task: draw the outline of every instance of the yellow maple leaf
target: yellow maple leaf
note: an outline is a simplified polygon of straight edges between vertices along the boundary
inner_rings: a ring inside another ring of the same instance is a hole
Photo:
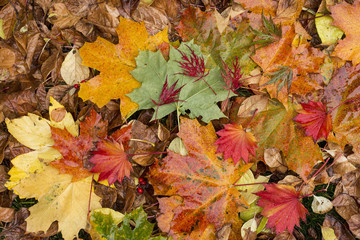
[[[19,184],[13,188],[21,197],[29,198],[34,197],[38,199],[38,203],[29,208],[30,216],[26,219],[28,232],[37,232],[42,231],[46,232],[50,226],[54,221],[58,221],[58,230],[62,232],[62,235],[65,240],[71,240],[78,235],[79,230],[86,227],[92,177],[89,177],[76,182],[72,182],[72,176],[67,174],[60,174],[56,168],[43,165],[44,170],[40,173],[32,174],[28,177],[21,180]],[[101,208],[100,199],[92,190],[90,206],[90,210]]]
[[[90,100],[101,107],[108,103],[112,99],[120,98],[121,101],[120,108],[122,115],[127,118],[135,111],[138,105],[130,100],[131,99],[125,95],[131,92],[135,88],[139,88],[141,84],[130,74],[130,71],[136,68],[136,64],[135,57],[139,54],[139,50],[145,50],[156,51],[159,46],[165,42],[169,42],[167,35],[167,28],[151,37],[147,32],[143,22],[139,23],[120,17],[120,23],[116,30],[119,37],[119,43],[115,45],[100,37],[93,43],[85,43],[83,47],[79,50],[83,61],[83,65],[96,69],[101,73],[85,83],[81,83],[81,87],[78,95],[84,100]]]

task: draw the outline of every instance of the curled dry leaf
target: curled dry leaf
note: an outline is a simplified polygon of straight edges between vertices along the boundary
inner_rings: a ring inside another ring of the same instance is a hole
[[[15,64],[15,60],[16,60],[15,54],[12,50],[5,48],[1,48],[0,51],[0,68],[10,68]]]
[[[285,162],[283,160],[279,149],[275,148],[268,148],[264,150],[264,158],[266,165],[270,167],[271,170],[274,169],[284,173],[287,171],[287,167]]]
[[[356,238],[360,238],[360,214],[356,214],[356,215],[351,216],[351,218],[347,221],[349,225],[349,227],[351,231],[355,236]]]
[[[335,208],[335,209],[340,216],[346,220],[349,220],[351,217],[352,216],[360,213],[360,210],[358,205],[355,199],[352,197],[346,194],[339,194],[332,202]]]

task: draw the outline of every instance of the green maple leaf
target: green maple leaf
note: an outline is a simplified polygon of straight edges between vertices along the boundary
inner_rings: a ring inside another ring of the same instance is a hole
[[[291,85],[293,78],[293,72],[291,68],[286,66],[281,66],[280,69],[274,72],[267,74],[267,75],[271,76],[271,79],[267,82],[264,84],[260,86],[262,87],[268,85],[274,84],[278,84],[277,88],[277,92],[278,92],[285,86],[286,86],[289,93],[291,86]]]
[[[96,212],[91,215],[91,221],[96,224],[95,230],[103,237],[109,240],[165,240],[167,237],[160,236],[154,237],[150,237],[153,230],[154,224],[147,221],[147,215],[141,206],[130,213],[125,215],[122,221],[122,224],[120,228],[117,225],[111,214],[105,214],[100,212]],[[136,226],[134,228],[130,225],[130,221],[134,221]]]
[[[183,114],[188,114],[190,118],[202,116],[203,122],[208,122],[225,116],[218,107],[216,103],[225,100],[228,96],[229,92],[222,86],[227,86],[222,78],[220,68],[216,67],[206,72],[201,80],[196,81],[197,78],[185,75],[183,75],[184,72],[179,63],[183,61],[180,51],[191,57],[191,50],[199,57],[204,58],[199,46],[192,42],[183,43],[179,48],[179,51],[171,47],[169,62],[164,59],[160,52],[155,52],[145,51],[140,53],[136,60],[137,68],[131,72],[135,79],[142,83],[141,87],[136,89],[128,95],[131,99],[139,105],[139,109],[148,109],[153,108],[156,112],[157,120],[165,116],[174,111]],[[155,104],[159,101],[162,90],[166,79],[168,79],[168,85],[171,86],[177,81],[176,88],[177,89],[183,86],[178,96],[178,101],[166,104],[160,106]],[[231,92],[230,97],[235,96]],[[155,120],[155,113],[152,119]]]

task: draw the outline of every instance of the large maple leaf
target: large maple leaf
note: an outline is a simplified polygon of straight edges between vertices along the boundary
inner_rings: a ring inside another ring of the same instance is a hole
[[[235,167],[231,160],[223,160],[220,154],[216,154],[216,147],[214,144],[217,138],[213,127],[211,123],[206,126],[201,126],[197,120],[182,119],[180,129],[179,136],[183,141],[189,153],[185,156],[169,151],[167,157],[161,161],[157,161],[150,169],[149,176],[149,182],[153,185],[156,195],[168,196],[171,198],[160,198],[160,210],[162,213],[158,218],[160,228],[174,237],[186,236],[186,239],[199,239],[195,233],[201,233],[210,229],[219,230],[225,223],[232,223],[232,231],[229,239],[238,239],[242,223],[237,214],[245,208],[241,207],[245,203],[239,192],[234,185],[239,178],[248,170],[251,164],[248,164],[241,167]]]
[[[234,164],[238,163],[241,158],[248,164],[249,158],[249,154],[255,156],[255,148],[257,148],[256,142],[256,138],[254,136],[251,132],[247,132],[241,125],[235,124],[226,124],[223,129],[217,132],[218,135],[221,136],[215,143],[218,147],[217,152],[224,152],[224,159],[233,158]]]
[[[101,207],[100,198],[91,189],[92,176],[76,182],[72,182],[72,176],[67,174],[60,174],[58,170],[50,166],[43,165],[44,170],[40,173],[32,174],[27,177],[22,179],[20,183],[13,188],[16,193],[22,198],[32,198],[34,197],[38,199],[38,203],[29,208],[30,215],[26,220],[27,224],[26,229],[29,232],[37,232],[41,231],[46,232],[54,221],[58,221],[58,230],[62,232],[62,235],[65,240],[71,240],[76,237],[80,229],[86,228],[88,211]],[[92,195],[90,201],[90,192]]]
[[[257,113],[249,124],[248,128],[251,128],[254,135],[258,141],[259,148],[257,149],[256,154],[258,158],[262,158],[264,155],[264,148],[276,148],[282,151],[284,155],[284,157],[289,169],[298,173],[302,178],[306,180],[307,176],[317,161],[322,161],[322,157],[319,146],[315,144],[312,138],[305,135],[304,131],[297,126],[293,119],[297,114],[292,103],[289,101],[287,110],[284,105],[276,101],[270,101],[267,105],[267,110]],[[240,120],[239,123],[247,124],[244,120]]]
[[[264,74],[260,80],[260,86],[267,89],[271,96],[280,100],[283,104],[287,105],[287,99],[289,94],[304,95],[322,87],[313,79],[309,75],[309,73],[319,73],[320,66],[323,62],[325,55],[319,50],[311,47],[308,43],[295,46],[292,44],[295,37],[295,30],[294,26],[282,26],[282,38],[278,41],[265,47],[258,49],[252,59],[261,67],[264,72]]]
[[[113,136],[108,140],[102,140],[97,143],[97,151],[93,151],[93,156],[90,160],[91,163],[95,164],[91,171],[96,173],[100,173],[99,180],[100,181],[107,179],[109,184],[110,185],[117,181],[121,182],[125,176],[129,178],[130,176],[130,171],[132,171],[132,164],[129,162],[127,154],[125,151],[129,148],[128,143],[132,125],[132,121],[131,123],[123,127],[113,134]]]
[[[325,140],[332,129],[332,121],[330,113],[326,110],[326,106],[321,102],[315,102],[311,101],[308,103],[301,103],[303,110],[300,110],[299,113],[293,120],[301,124],[302,127],[305,128],[305,135],[313,137],[314,141],[316,141],[323,137]]]
[[[334,19],[333,24],[339,27],[344,31],[346,35],[345,39],[340,40],[333,53],[334,56],[337,56],[345,60],[353,61],[351,62],[355,65],[360,64],[360,49],[359,45],[360,37],[360,28],[359,30],[360,21],[359,17],[360,11],[360,1],[355,1],[353,5],[349,4],[345,1],[330,7],[331,15]]]
[[[301,203],[299,199],[300,193],[296,191],[294,187],[289,185],[271,184],[265,184],[266,191],[261,191],[254,194],[260,197],[257,203],[258,206],[263,207],[261,214],[268,218],[267,227],[275,227],[276,233],[279,234],[287,229],[292,234],[295,225],[299,227],[300,218],[304,221],[306,221],[306,214],[308,214],[307,210]]]
[[[197,81],[198,77],[189,76],[182,74],[184,71],[181,66],[182,58],[182,54],[192,55],[192,51],[197,57],[205,58],[200,49],[200,47],[192,42],[182,43],[179,49],[182,53],[177,50],[172,47],[170,49],[170,59],[166,62],[160,52],[141,52],[136,59],[137,63],[137,68],[131,73],[138,81],[142,83],[141,87],[136,89],[128,95],[133,101],[139,104],[139,109],[146,109],[153,108],[156,112],[157,118],[159,119],[176,110],[180,113],[184,114],[188,114],[190,118],[202,116],[203,122],[209,122],[210,120],[220,118],[225,116],[220,110],[216,103],[225,100],[228,96],[233,97],[235,94],[226,90],[223,86],[226,85],[221,75],[220,69],[216,67],[208,71],[206,76],[201,77],[205,80]],[[172,87],[176,81],[181,90],[177,96],[176,101],[166,104],[159,105],[155,103],[160,102],[160,98],[164,88],[165,83]],[[154,114],[152,120],[156,119]]]
[[[85,83],[82,83],[78,96],[85,100],[91,100],[100,107],[104,106],[112,99],[120,98],[121,102],[120,106],[122,115],[126,117],[132,114],[137,107],[137,104],[131,101],[125,94],[129,93],[135,88],[139,87],[140,83],[131,76],[130,71],[136,68],[135,58],[138,54],[139,50],[146,51],[144,50],[156,51],[161,44],[168,42],[167,33],[167,28],[152,37],[147,32],[144,23],[138,23],[128,19],[120,18],[120,23],[116,30],[119,37],[119,43],[115,45],[102,38],[98,37],[94,43],[86,43],[80,50],[80,54],[83,60],[83,65],[94,68],[100,71],[100,75],[96,76]]]

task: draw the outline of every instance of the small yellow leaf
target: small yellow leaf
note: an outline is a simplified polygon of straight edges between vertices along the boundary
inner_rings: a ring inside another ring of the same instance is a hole
[[[315,25],[318,33],[323,45],[330,45],[336,43],[338,39],[341,39],[344,33],[340,28],[333,25],[332,24],[334,20],[331,16],[325,16],[325,15],[321,13],[317,13],[316,16],[315,21]]]
[[[242,186],[237,186],[236,188],[240,191],[242,195],[249,205],[258,199],[258,196],[254,195],[253,193],[264,190],[264,188],[263,184],[254,184],[256,185]],[[248,171],[244,173],[244,174],[235,185],[243,184],[256,183],[268,182],[270,178],[263,176],[259,176],[256,180],[251,170],[249,169]]]
[[[322,234],[324,240],[336,240],[338,239],[335,234],[334,229],[333,229],[329,227],[325,227],[321,226],[321,230]]]
[[[69,85],[79,84],[81,81],[88,78],[90,73],[89,68],[81,64],[82,60],[78,51],[79,50],[73,49],[68,53],[63,62],[60,69],[61,75],[65,82]]]
[[[29,113],[28,116],[24,116],[20,118],[10,120],[8,119],[5,120],[8,130],[19,142],[28,147],[32,149],[39,149],[46,146],[53,146],[54,142],[51,137],[51,132],[49,124],[49,121],[35,114]]]
[[[62,129],[66,128],[68,131],[70,133],[75,137],[79,135],[79,127],[75,122],[71,114],[72,113],[67,112],[63,105],[62,105],[54,99],[55,98],[50,97],[49,116],[50,116],[51,126]]]

